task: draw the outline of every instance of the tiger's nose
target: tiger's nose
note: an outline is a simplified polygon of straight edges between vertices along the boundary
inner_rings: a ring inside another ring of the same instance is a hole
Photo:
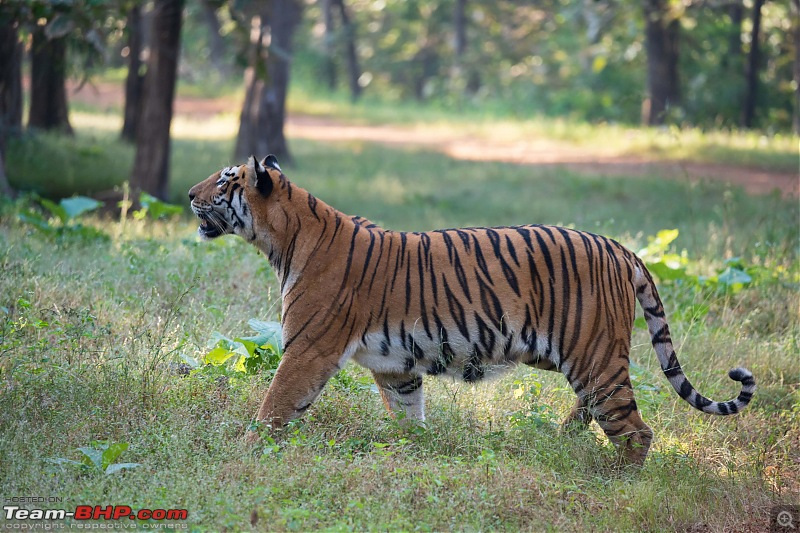
[[[188,194],[190,201],[193,201],[196,196],[195,187],[193,187],[189,190]]]

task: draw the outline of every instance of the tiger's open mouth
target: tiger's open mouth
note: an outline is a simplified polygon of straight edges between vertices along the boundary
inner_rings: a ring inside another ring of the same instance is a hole
[[[206,239],[212,239],[227,234],[232,233],[226,221],[223,220],[212,211],[206,212],[199,212],[195,211],[196,216],[200,219],[200,224],[198,230],[199,237]]]

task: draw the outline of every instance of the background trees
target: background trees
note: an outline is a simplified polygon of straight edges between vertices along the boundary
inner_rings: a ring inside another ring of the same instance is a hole
[[[159,196],[165,192],[169,155],[168,133],[177,71],[185,82],[232,92],[245,80],[243,106],[230,110],[241,114],[234,157],[273,152],[286,160],[290,154],[283,131],[290,73],[294,72],[307,90],[344,91],[351,99],[416,100],[451,109],[482,108],[507,116],[567,116],[579,120],[723,128],[757,128],[772,131],[800,130],[800,62],[796,56],[800,40],[800,3],[759,0],[608,0],[541,0],[536,2],[460,0],[268,0],[205,0],[193,4],[157,0],[70,1],[37,0],[0,3],[0,156],[6,139],[22,132],[22,66],[29,75],[29,128],[71,132],[66,78],[82,81],[109,65],[127,67],[122,138],[137,144],[137,155],[131,175],[132,184]],[[139,122],[147,124],[147,130],[137,135]]]
[[[131,188],[135,191],[144,191],[159,198],[166,199],[169,173],[170,132],[179,56],[183,0],[155,0],[153,8],[152,45],[150,49],[147,72],[143,86],[144,96],[141,112],[136,129],[136,153],[131,174]]]
[[[248,56],[249,60],[245,75],[245,98],[240,117],[240,124],[234,156],[240,160],[252,154],[263,154],[272,153],[285,160],[291,160],[284,133],[285,107],[292,53],[292,41],[295,30],[301,19],[303,5],[300,0],[273,0],[263,4],[258,12],[251,17],[250,38]]]

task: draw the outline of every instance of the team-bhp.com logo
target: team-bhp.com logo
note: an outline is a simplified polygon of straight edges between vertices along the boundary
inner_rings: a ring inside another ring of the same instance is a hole
[[[122,505],[95,506],[83,505],[77,506],[74,511],[63,509],[27,509],[12,505],[3,506],[5,520],[64,520],[68,518],[75,520],[120,520],[124,519],[137,520],[152,520],[156,521],[169,520],[186,520],[189,512],[185,509],[142,509],[134,511],[130,506]]]

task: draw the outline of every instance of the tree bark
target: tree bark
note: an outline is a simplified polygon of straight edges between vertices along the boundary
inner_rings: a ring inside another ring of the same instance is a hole
[[[155,0],[153,10],[152,43],[144,85],[144,98],[136,138],[136,153],[130,181],[133,192],[144,191],[161,199],[167,199],[168,191],[170,147],[170,129],[180,47],[180,35],[182,18],[183,0]]]
[[[761,21],[761,9],[766,0],[755,0],[752,13],[752,26],[750,44],[750,48],[745,69],[745,93],[742,110],[741,125],[744,128],[752,128],[754,124],[757,100],[760,53],[760,45],[759,40]]]
[[[6,149],[6,141],[9,136],[18,135],[21,130],[22,110],[22,90],[21,79],[22,47],[19,37],[19,23],[8,13],[0,13],[0,196],[7,196],[14,197],[14,192],[8,182],[4,165]]]
[[[345,52],[344,54],[347,67],[349,86],[352,100],[357,101],[362,92],[362,88],[359,82],[361,75],[361,71],[355,42],[356,38],[356,32],[355,27],[350,18],[346,7],[343,0],[332,0],[338,9],[340,16],[344,40]]]
[[[203,17],[209,32],[209,58],[212,64],[217,71],[224,74],[229,71],[228,65],[225,58],[226,45],[225,41],[220,33],[221,27],[217,14],[217,10],[219,3],[213,3],[209,0],[201,0]]]
[[[795,134],[800,135],[800,0],[792,0],[793,25],[794,43],[794,51],[793,74],[795,85],[795,91],[793,121],[793,127]]]
[[[240,118],[240,126],[234,155],[237,160],[251,155],[262,157],[270,153],[291,163],[291,158],[284,133],[286,96],[288,87],[293,34],[301,18],[303,5],[299,0],[273,0],[260,14],[252,19],[250,60],[245,76],[246,89],[245,100]]]
[[[467,0],[456,0],[455,2],[453,23],[454,25],[454,49],[456,61],[460,63],[466,51],[467,44],[466,29],[467,24],[466,19],[466,6]]]
[[[645,40],[647,55],[647,97],[643,106],[642,121],[648,125],[664,125],[668,108],[679,104],[680,96],[678,66],[679,50],[679,35],[680,21],[669,13],[669,0],[645,0],[644,5],[645,27]]]
[[[741,39],[742,27],[744,16],[744,6],[742,0],[732,0],[727,9],[731,20],[731,29],[729,34],[728,53],[724,58],[726,65],[730,63],[737,65],[742,52],[742,43]]]
[[[8,181],[5,169],[5,159],[4,154],[0,154],[0,197],[4,197],[16,198],[16,193],[10,185]]]
[[[69,122],[66,92],[66,38],[48,39],[45,33],[44,26],[36,26],[33,31],[33,35],[31,55],[31,85],[28,127],[46,130],[58,130],[71,135],[73,131]]]
[[[333,9],[333,0],[322,0],[321,5],[323,20],[324,31],[323,42],[323,51],[324,55],[323,66],[323,74],[327,87],[331,90],[335,90],[337,83],[337,70],[335,58],[335,46],[336,40]]]
[[[128,13],[127,22],[127,30],[128,34],[127,45],[129,51],[128,58],[128,69],[125,86],[124,121],[121,133],[121,139],[131,142],[136,142],[136,133],[140,114],[144,82],[144,74],[142,70],[141,52],[143,47],[143,40],[141,8],[139,4],[135,4]]]

